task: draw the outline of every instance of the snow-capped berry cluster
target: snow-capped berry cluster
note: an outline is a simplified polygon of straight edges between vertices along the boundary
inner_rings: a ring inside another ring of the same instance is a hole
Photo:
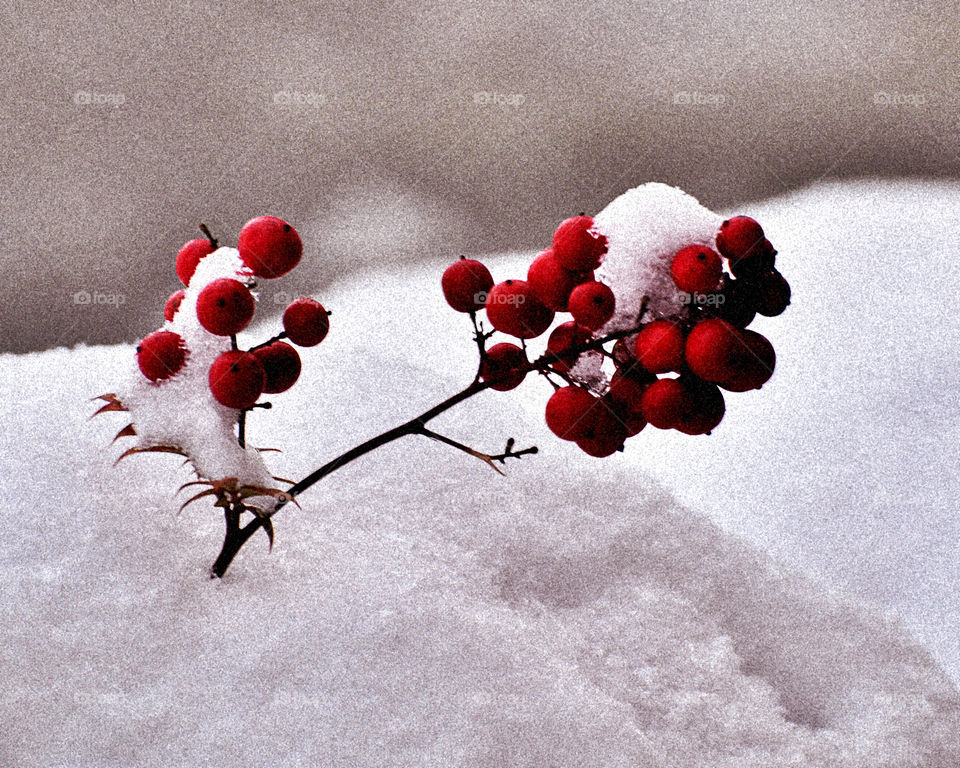
[[[171,295],[164,306],[165,327],[145,337],[136,348],[136,361],[142,377],[120,392],[117,399],[134,418],[127,434],[140,436],[140,450],[158,446],[188,455],[200,475],[207,478],[239,477],[249,485],[263,485],[269,476],[256,452],[246,451],[242,426],[245,411],[257,406],[262,395],[285,392],[297,381],[302,368],[298,351],[283,338],[305,348],[321,343],[329,329],[328,313],[315,299],[301,298],[290,303],[283,315],[283,332],[264,343],[244,350],[237,347],[237,335],[249,326],[257,307],[253,291],[257,278],[272,279],[283,276],[299,263],[303,251],[300,237],[292,226],[278,217],[262,216],[249,221],[240,232],[237,249],[221,248],[212,236],[187,242],[176,256],[176,273],[186,287]],[[240,439],[234,432],[238,421],[241,425]],[[189,413],[189,426],[182,414]]]
[[[441,281],[445,298],[455,310],[473,314],[483,308],[493,329],[522,340],[523,347],[501,342],[486,350],[482,342],[492,334],[478,331],[481,353],[480,378],[496,390],[516,388],[531,370],[546,376],[555,388],[544,409],[547,426],[559,437],[576,442],[587,454],[603,457],[622,449],[626,439],[639,433],[647,424],[692,435],[708,433],[719,424],[726,410],[722,389],[733,393],[759,388],[771,375],[776,361],[773,347],[765,337],[746,328],[757,314],[776,316],[789,305],[790,287],[775,267],[775,251],[757,221],[743,215],[722,221],[686,194],[661,184],[648,184],[622,195],[595,218],[583,214],[567,219],[556,228],[551,247],[538,254],[529,267],[526,280],[510,279],[495,285],[488,268],[476,260],[462,258],[447,269]],[[543,357],[530,361],[525,342],[546,333],[558,312],[569,312],[573,318],[552,328]],[[601,370],[604,359],[612,360],[614,371],[609,380]]]

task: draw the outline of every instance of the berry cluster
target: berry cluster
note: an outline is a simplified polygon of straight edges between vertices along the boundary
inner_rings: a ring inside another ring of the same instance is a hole
[[[747,328],[756,315],[775,316],[783,312],[790,301],[790,286],[775,267],[775,251],[756,220],[742,215],[724,221],[714,237],[715,248],[695,242],[677,251],[668,265],[673,285],[687,296],[683,312],[670,316],[647,318],[643,307],[633,328],[602,334],[614,314],[617,302],[612,288],[594,277],[608,250],[608,241],[591,217],[582,214],[565,220],[555,231],[552,246],[541,252],[530,265],[525,280],[510,279],[495,285],[489,270],[477,260],[462,258],[446,269],[441,282],[444,296],[453,309],[472,315],[481,356],[478,378],[501,392],[518,386],[532,370],[546,377],[555,388],[544,409],[547,426],[560,438],[574,442],[589,455],[603,457],[623,449],[624,442],[650,424],[659,429],[675,429],[689,435],[710,434],[726,413],[723,391],[740,392],[761,387],[773,373],[775,349],[765,337]],[[553,324],[557,312],[568,312],[573,318],[552,328],[543,356],[530,360],[525,341],[543,335]],[[485,348],[493,331],[486,333],[476,323],[476,313],[483,309],[493,330],[518,338],[522,346],[504,342]],[[601,363],[611,359],[614,370],[611,379],[577,367],[587,360]]]
[[[208,381],[211,394],[222,406],[243,411],[252,408],[263,394],[281,393],[292,387],[301,373],[301,360],[295,348],[281,339],[287,338],[298,346],[309,347],[320,343],[329,331],[328,314],[321,304],[310,298],[299,298],[288,306],[283,315],[284,331],[266,342],[245,351],[237,348],[236,335],[248,326],[255,312],[255,300],[250,288],[255,286],[255,278],[273,279],[286,274],[299,263],[302,252],[301,238],[291,225],[275,216],[261,216],[246,223],[240,232],[237,251],[244,266],[243,273],[233,277],[216,278],[204,285],[196,296],[196,318],[202,328],[212,336],[230,337],[233,348],[220,354],[209,367]],[[181,335],[171,330],[160,330],[146,336],[137,347],[137,362],[144,376],[157,385],[177,375],[186,365],[189,351]],[[181,248],[176,259],[176,271],[179,278],[188,288],[201,260],[218,249],[217,240],[209,237],[190,241]],[[164,308],[165,319],[172,324],[187,294],[182,288],[170,296]]]

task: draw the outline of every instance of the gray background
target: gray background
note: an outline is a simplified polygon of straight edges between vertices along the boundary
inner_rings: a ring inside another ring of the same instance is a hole
[[[202,219],[231,246],[243,221],[267,212],[289,219],[302,233],[307,252],[300,268],[266,292],[311,293],[362,264],[536,247],[548,241],[555,223],[572,212],[594,212],[626,188],[651,179],[679,185],[713,208],[734,206],[826,178],[871,175],[957,176],[960,169],[957,111],[958,4],[875,3],[683,2],[422,3],[314,3],[82,2],[62,5],[0,2],[0,197],[0,261],[6,278],[0,308],[0,350],[24,351],[74,343],[132,341],[157,327],[166,295],[180,286],[173,271],[173,256]],[[78,290],[92,301],[76,304]]]

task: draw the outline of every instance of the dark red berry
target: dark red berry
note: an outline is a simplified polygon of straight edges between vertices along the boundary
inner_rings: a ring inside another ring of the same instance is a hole
[[[522,339],[534,338],[542,334],[553,322],[554,312],[540,302],[529,287],[526,281],[518,280],[508,280],[494,286],[487,295],[485,306],[488,318],[492,326],[497,330]]]
[[[688,335],[685,346],[685,357],[687,365],[694,374],[704,380],[717,383],[728,380],[737,373],[741,353],[744,348],[743,338],[740,331],[728,322],[718,318],[710,318],[697,323]]]
[[[722,293],[723,300],[718,306],[718,313],[720,317],[738,328],[745,328],[754,320],[759,299],[757,288],[754,284],[740,280],[727,280]]]
[[[609,456],[623,448],[624,442],[629,435],[627,428],[623,421],[614,410],[602,400],[595,406],[595,417],[585,436],[576,441],[577,445],[588,455],[600,458]]]
[[[255,311],[255,301],[248,288],[238,280],[230,278],[218,278],[207,285],[199,294],[196,307],[197,317],[201,325],[212,334],[223,336],[229,336],[239,332],[248,325]]]
[[[765,238],[762,228],[758,222],[747,216],[735,216],[722,222],[721,226],[715,238],[717,249],[721,254],[732,261],[738,260],[748,256],[759,253],[763,246]]]
[[[675,425],[675,429],[689,435],[708,434],[719,424],[725,413],[725,402],[722,393],[717,385],[691,377],[681,378],[681,382],[686,387],[691,396],[692,406],[691,411]]]
[[[579,352],[568,353],[571,348],[581,347],[592,340],[592,336],[589,330],[580,326],[574,321],[568,321],[559,325],[551,331],[547,344],[547,352],[556,355],[559,359],[552,359],[548,361],[552,368],[564,373],[569,371],[576,363],[580,356]]]
[[[302,254],[302,242],[296,230],[284,220],[273,216],[260,216],[247,222],[241,230],[238,239],[238,249],[241,259],[254,275],[268,279],[278,278],[292,270],[300,261]]]
[[[592,216],[580,215],[565,220],[559,225],[554,234],[552,246],[556,258],[563,267],[572,271],[591,271],[598,267],[607,251],[607,238],[593,230],[594,222]]]
[[[664,429],[674,428],[690,415],[693,408],[693,399],[688,389],[676,378],[661,378],[649,385],[644,392],[641,401],[641,411],[648,423],[657,428]]]
[[[180,250],[177,255],[175,268],[178,277],[184,285],[188,286],[199,262],[204,257],[215,250],[209,239],[199,238],[187,242]]]
[[[514,389],[523,381],[530,369],[530,365],[523,350],[519,347],[510,343],[498,343],[487,350],[480,367],[480,374],[482,381],[491,382],[491,388],[500,391],[506,391]]]
[[[571,293],[576,286],[594,279],[593,271],[574,272],[564,268],[556,258],[551,247],[539,254],[530,265],[526,280],[536,296],[545,306],[555,311],[567,311],[568,300]]]
[[[148,335],[141,341],[136,350],[138,366],[145,377],[152,381],[159,381],[167,379],[177,373],[184,365],[186,358],[186,348],[182,336],[170,331],[158,331]]]
[[[317,345],[326,337],[330,326],[328,313],[320,303],[313,299],[304,297],[296,299],[288,305],[283,314],[282,322],[286,335],[293,343],[303,347],[309,347]]]
[[[582,387],[568,386],[556,390],[547,402],[545,416],[547,425],[552,432],[562,439],[576,441],[588,436],[597,417],[599,399]]]
[[[680,327],[668,320],[654,320],[648,324],[637,334],[634,349],[636,359],[645,370],[651,373],[663,373],[679,370],[684,361],[684,334]]]
[[[760,334],[747,329],[741,332],[742,343],[737,356],[736,371],[733,376],[719,383],[721,387],[729,391],[740,392],[759,388],[768,381],[774,372],[776,361],[775,351],[768,339]]]
[[[445,299],[452,308],[459,312],[469,313],[478,311],[483,308],[487,294],[494,285],[493,279],[487,267],[477,260],[461,258],[446,269],[441,279],[441,286]]]
[[[281,393],[290,389],[297,380],[301,372],[301,359],[295,348],[285,342],[277,340],[264,347],[256,348],[253,352],[259,360],[265,372],[265,383],[263,392],[269,394]]]
[[[772,317],[780,315],[790,303],[791,295],[791,288],[785,278],[778,271],[772,270],[761,275],[758,286],[758,303],[757,312],[765,316]]]
[[[692,245],[684,248],[676,253],[671,264],[671,277],[679,290],[688,293],[709,293],[715,291],[719,285],[723,270],[722,258],[712,249],[703,245]]]
[[[172,321],[180,306],[185,295],[185,289],[180,289],[169,296],[165,304],[164,311],[164,316],[167,321]]]
[[[240,410],[252,407],[263,392],[266,381],[266,376],[263,366],[255,353],[238,350],[231,350],[221,354],[211,365],[208,376],[209,387],[215,399],[224,406]]]
[[[568,304],[569,310],[578,324],[592,331],[596,331],[603,327],[611,318],[615,309],[615,298],[612,290],[606,285],[597,281],[591,281],[580,284],[571,292]]]

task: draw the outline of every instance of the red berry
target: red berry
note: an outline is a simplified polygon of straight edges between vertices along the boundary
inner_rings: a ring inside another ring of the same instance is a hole
[[[523,349],[511,343],[498,343],[487,350],[480,367],[481,380],[491,382],[491,388],[500,391],[512,390],[522,382],[530,370],[530,366]]]
[[[596,415],[591,426],[586,435],[575,442],[586,454],[600,458],[607,457],[623,448],[624,442],[629,435],[627,428],[623,421],[615,411],[601,400],[599,405],[595,409]]]
[[[260,216],[247,222],[241,230],[238,239],[238,248],[242,262],[258,277],[269,279],[280,277],[294,268],[300,261],[302,254],[302,242],[296,230],[287,222],[274,216]]]
[[[176,272],[178,277],[184,285],[188,286],[199,262],[203,257],[214,251],[214,247],[208,239],[201,238],[188,241],[179,251],[176,258]]]
[[[722,293],[723,301],[718,307],[718,313],[720,317],[738,328],[744,328],[751,323],[757,314],[756,310],[759,299],[757,293],[756,286],[741,280],[728,280],[725,285]]]
[[[554,312],[541,303],[524,280],[508,280],[494,286],[487,295],[485,307],[489,321],[496,330],[524,339],[533,338],[542,334],[553,322]]]
[[[580,326],[574,321],[568,321],[559,325],[551,331],[547,344],[547,352],[559,357],[548,362],[555,370],[566,373],[575,365],[580,356],[579,352],[567,353],[571,348],[580,347],[592,340],[592,336],[589,330]]]
[[[546,404],[545,417],[547,425],[552,432],[562,439],[576,441],[588,436],[597,417],[599,399],[582,387],[574,386],[566,386],[555,391]]]
[[[723,221],[715,239],[717,248],[722,255],[733,261],[741,259],[749,255],[760,253],[765,239],[763,230],[759,223],[750,217],[746,216],[736,216]]]
[[[319,344],[326,336],[329,330],[329,317],[327,312],[321,304],[314,299],[305,297],[296,299],[287,306],[282,317],[282,322],[286,335],[293,343],[303,347],[310,347]]]
[[[590,271],[596,269],[600,264],[608,246],[606,237],[593,231],[594,220],[591,216],[580,215],[566,219],[560,224],[554,233],[552,246],[556,258],[563,268],[573,271]]]
[[[652,426],[662,429],[669,429],[674,428],[688,418],[693,408],[693,399],[688,389],[676,378],[662,378],[650,384],[643,394],[641,401],[641,410],[643,415]]]
[[[725,402],[722,393],[717,385],[697,379],[680,379],[690,393],[692,400],[692,409],[674,428],[689,435],[709,434],[721,421],[725,413]]]
[[[136,348],[138,366],[145,377],[152,381],[158,381],[166,379],[177,373],[184,365],[186,358],[186,349],[182,336],[170,331],[158,331],[150,334],[144,338]]]
[[[692,372],[703,380],[718,383],[728,380],[737,373],[744,342],[740,331],[729,323],[719,318],[710,318],[697,323],[688,335],[685,347],[685,356],[687,364]]]
[[[737,372],[731,377],[719,383],[721,387],[730,391],[739,392],[760,388],[772,375],[775,368],[776,358],[773,346],[763,335],[750,330],[743,330],[741,334],[743,344],[739,351],[737,363]]]
[[[493,279],[487,267],[477,260],[462,258],[449,266],[442,275],[441,285],[444,296],[449,305],[456,311],[465,313],[478,311],[483,308],[486,295],[494,284]]]
[[[568,304],[570,312],[578,324],[587,328],[592,331],[598,330],[608,322],[614,313],[615,305],[615,298],[611,289],[606,285],[597,281],[591,281],[580,284],[571,292]]]
[[[252,407],[263,392],[266,381],[266,375],[262,364],[256,354],[239,350],[231,350],[221,354],[211,365],[208,377],[209,387],[215,399],[227,408],[244,409]]]
[[[642,396],[646,389],[652,382],[617,371],[611,378],[608,393],[609,399],[625,413],[640,412]]]
[[[218,278],[206,286],[199,294],[196,307],[197,317],[201,325],[211,333],[221,336],[229,336],[239,332],[248,325],[254,314],[255,304],[253,296],[244,284],[234,278]]]
[[[298,378],[301,372],[301,359],[295,348],[282,341],[277,340],[266,346],[252,350],[262,365],[265,373],[265,383],[263,392],[269,394],[281,393],[291,388]]]
[[[791,291],[789,284],[778,271],[774,270],[763,274],[760,279],[758,289],[759,305],[756,311],[765,316],[772,317],[780,315],[790,303]]]
[[[677,252],[673,259],[671,266],[671,277],[679,290],[688,293],[709,293],[714,291],[718,288],[723,271],[723,264],[720,255],[707,246],[701,245],[690,245]]]
[[[594,279],[593,271],[583,271],[575,272],[564,268],[556,258],[552,249],[548,248],[539,254],[530,265],[527,276],[527,281],[537,298],[550,309],[556,311],[567,311],[568,299],[573,289],[580,284]]]
[[[164,311],[164,316],[167,321],[172,321],[185,295],[185,290],[180,289],[169,296],[165,304]]]
[[[636,359],[645,370],[651,373],[663,373],[680,370],[684,361],[684,334],[680,327],[666,320],[654,320],[648,324],[637,334],[634,350]]]

